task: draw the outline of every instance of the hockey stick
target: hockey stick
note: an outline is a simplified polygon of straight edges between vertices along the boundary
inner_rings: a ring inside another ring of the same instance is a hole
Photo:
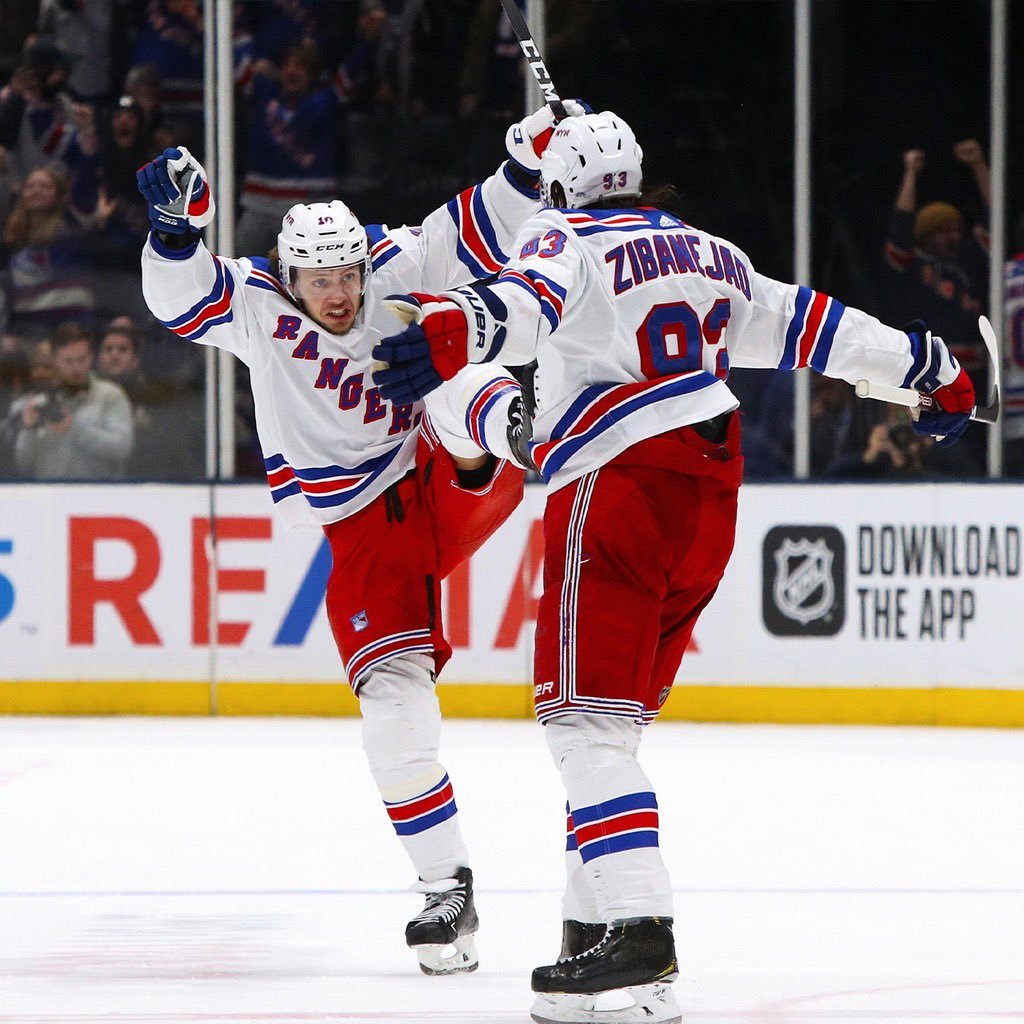
[[[1001,410],[1001,367],[996,336],[988,317],[980,316],[979,329],[987,351],[992,370],[989,404],[976,406],[970,418],[990,425],[998,422]],[[920,411],[931,411],[935,405],[934,399],[913,389],[879,384],[863,379],[856,381],[855,390],[858,397],[874,399]]]
[[[501,0],[502,7],[510,22],[528,64],[539,86],[544,99],[558,118],[565,118],[566,112],[537,46],[532,37],[531,32],[519,7],[515,0]]]
[[[516,0],[499,0],[516,36],[528,64],[537,82],[545,101],[558,119],[566,118],[567,114],[540,52]],[[524,415],[522,430],[517,436],[516,447],[522,461],[536,469],[529,451],[529,444],[532,439],[532,426],[536,411],[536,392],[535,379],[538,363],[534,360],[521,368],[520,374],[515,375],[520,379]]]

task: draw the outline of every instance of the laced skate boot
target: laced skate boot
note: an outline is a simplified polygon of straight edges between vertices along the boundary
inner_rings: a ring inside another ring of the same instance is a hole
[[[563,921],[562,943],[559,961],[574,957],[598,944],[605,934],[607,927],[604,923],[588,923],[570,919]]]
[[[681,1014],[669,983],[679,977],[670,918],[635,918],[613,922],[596,945],[553,965],[534,969],[531,988],[538,994],[531,1012],[532,1019],[539,1024],[672,1024],[681,1021]]]
[[[473,898],[472,873],[467,866],[458,869],[454,878],[441,879],[435,882],[418,882],[412,889],[426,895],[424,910],[409,922],[406,928],[406,943],[417,952],[421,970],[427,975],[439,975],[477,970],[478,958],[473,937],[479,925]]]

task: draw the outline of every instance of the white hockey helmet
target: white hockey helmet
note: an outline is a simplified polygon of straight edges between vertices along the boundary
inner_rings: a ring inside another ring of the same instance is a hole
[[[619,196],[639,196],[642,188],[642,151],[630,126],[613,112],[606,111],[563,119],[555,129],[541,158],[540,169],[540,188],[542,200],[546,206],[555,206],[552,196],[552,185],[558,184],[564,194],[565,207],[574,209],[584,207],[603,199]]]
[[[293,290],[292,270],[296,268],[327,269],[358,264],[363,267],[362,287],[365,292],[371,269],[368,240],[364,228],[349,208],[338,199],[328,203],[296,204],[285,214],[277,241],[281,281],[293,298],[297,298]]]

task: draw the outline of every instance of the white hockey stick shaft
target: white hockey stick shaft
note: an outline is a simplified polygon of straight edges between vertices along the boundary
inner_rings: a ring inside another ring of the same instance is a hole
[[[991,396],[989,404],[984,406],[976,406],[971,415],[972,419],[991,424],[998,421],[1001,403],[1001,371],[997,340],[991,323],[982,315],[979,319],[979,329],[989,357],[992,377]],[[858,397],[875,399],[915,410],[931,410],[935,404],[932,398],[913,389],[881,384],[862,379],[856,382],[855,391]]]
[[[925,401],[929,406],[933,403],[929,397],[913,389],[876,383],[863,379],[856,381],[855,392],[859,398],[869,398],[913,409],[925,408]]]

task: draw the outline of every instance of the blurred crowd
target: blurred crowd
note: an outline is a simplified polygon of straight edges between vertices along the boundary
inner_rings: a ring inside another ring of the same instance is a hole
[[[988,313],[990,172],[982,145],[974,138],[957,141],[947,158],[962,166],[973,182],[977,197],[969,215],[943,199],[919,200],[919,181],[929,159],[921,148],[903,152],[901,174],[882,250],[877,257],[873,292],[863,305],[889,325],[907,326],[920,319],[945,342],[972,377],[981,402],[987,402],[990,362],[978,328],[979,315]],[[980,429],[973,430],[965,443],[949,448],[937,447],[930,438],[918,436],[910,429],[904,409],[879,403],[859,401],[846,383],[816,375],[812,380],[810,439],[812,473],[816,476],[849,479],[934,479],[984,476],[986,469],[986,434]],[[769,480],[789,475],[793,454],[793,378],[782,372],[760,381],[747,439],[748,476]],[[1006,468],[1009,474],[1021,474],[1020,438],[1024,437],[1024,408],[1014,408],[1012,401],[1004,413],[1007,433]],[[1012,340],[1022,329],[1021,317],[1008,316],[1008,382],[1024,371],[1020,342]],[[1024,253],[1008,266],[1006,275],[1024,275]],[[1015,252],[1024,251],[1024,217],[1016,226]]]
[[[145,204],[135,189],[135,169],[170,145],[185,145],[203,159],[203,3],[199,0],[29,0],[5,7],[0,41],[0,479],[200,479],[204,476],[203,357],[199,347],[180,344],[145,309],[139,283],[139,253],[149,228]],[[467,184],[488,175],[502,158],[504,128],[524,110],[523,66],[513,33],[496,0],[236,0],[232,73],[236,88],[236,255],[262,254],[273,246],[283,213],[293,204],[340,196],[365,220],[413,223]],[[584,0],[548,0],[546,55],[564,92],[628,113],[645,145],[649,175],[681,185],[683,215],[744,245],[764,272],[787,278],[785,231],[770,232],[784,217],[753,189],[737,187],[743,137],[766,163],[755,174],[768,194],[787,191],[771,121],[741,114],[713,82],[702,90],[668,76],[666,100],[683,113],[677,126],[656,130],[643,96],[646,54],[658,45],[666,15],[654,0],[638,0],[630,18],[616,5]],[[893,181],[898,181],[884,247],[863,265],[864,293],[848,297],[895,326],[922,317],[947,340],[985,394],[987,370],[976,317],[987,309],[989,173],[982,145],[968,137],[946,152],[892,152]],[[906,430],[905,414],[854,398],[849,386],[815,376],[812,404],[812,470],[815,475],[863,479],[977,475],[985,471],[984,431],[975,429],[970,444],[942,450]],[[744,403],[748,474],[764,480],[792,475],[792,375],[740,372],[731,380]],[[1021,380],[1009,379],[1008,469],[1024,474],[1024,311],[1010,317]],[[937,162],[951,165],[970,182],[975,199],[964,209],[920,184]],[[236,414],[239,475],[261,475],[263,465],[248,403],[240,396]],[[1024,224],[1007,292],[1024,309]],[[697,151],[713,153],[720,179],[703,184],[693,173]]]

